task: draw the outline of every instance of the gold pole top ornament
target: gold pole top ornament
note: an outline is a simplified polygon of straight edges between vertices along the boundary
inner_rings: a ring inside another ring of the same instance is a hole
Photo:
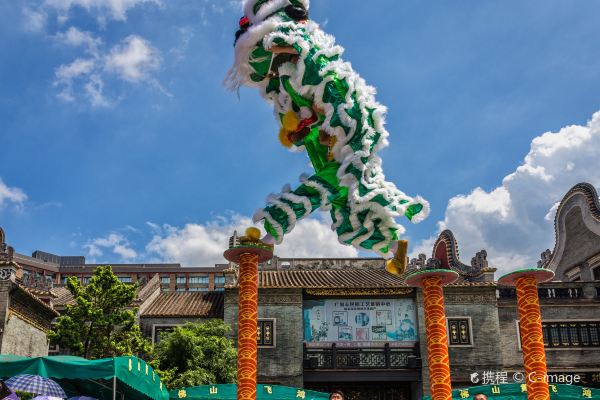
[[[229,262],[239,263],[240,256],[245,253],[257,254],[259,257],[259,263],[260,263],[270,260],[273,256],[274,245],[264,242],[260,239],[261,235],[261,230],[255,227],[251,227],[246,230],[244,236],[237,237],[237,232],[230,238],[229,245],[229,249],[224,252],[224,256]]]

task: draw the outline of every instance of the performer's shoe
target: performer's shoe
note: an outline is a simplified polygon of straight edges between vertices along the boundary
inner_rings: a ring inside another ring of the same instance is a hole
[[[407,266],[407,262],[408,240],[398,240],[397,244],[397,248],[394,255],[392,259],[387,260],[386,265],[386,269],[389,273],[397,275],[402,275],[406,270]]]

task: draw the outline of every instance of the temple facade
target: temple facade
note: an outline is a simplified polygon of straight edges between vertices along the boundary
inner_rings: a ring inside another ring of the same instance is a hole
[[[468,265],[460,260],[458,242],[448,229],[439,235],[429,257],[422,255],[411,261],[408,271],[402,276],[388,274],[381,259],[275,259],[261,266],[259,274],[259,382],[298,386],[325,391],[340,387],[350,399],[417,399],[429,393],[422,291],[405,285],[405,277],[413,271],[426,268],[441,268],[456,271],[460,279],[444,289],[453,387],[521,382],[525,380],[519,334],[515,289],[499,286],[494,277],[495,268],[489,266],[485,249],[474,255]],[[540,285],[539,292],[549,377],[550,382],[576,384],[581,386],[600,387],[600,210],[598,195],[593,186],[583,183],[575,186],[567,193],[558,207],[555,222],[556,243],[553,251],[545,250],[537,267],[550,269],[556,273],[553,281]],[[234,265],[226,273],[224,321],[236,329],[237,319],[237,277]]]
[[[405,277],[414,271],[430,268],[450,269],[460,274],[458,281],[444,288],[452,382],[454,388],[485,384],[524,382],[522,353],[520,343],[515,289],[497,284],[496,268],[490,266],[485,249],[469,257],[471,262],[463,262],[459,255],[459,245],[451,230],[440,233],[428,256],[423,254],[410,261],[407,272],[400,276],[386,273],[384,260],[379,258],[334,259],[330,258],[296,259],[275,257],[259,267],[258,381],[328,391],[342,388],[348,399],[415,400],[429,393],[429,388],[422,292],[405,284]],[[551,269],[555,274],[553,281],[539,285],[539,292],[548,369],[550,381],[600,388],[600,206],[597,193],[592,185],[581,183],[569,190],[558,206],[555,219],[555,246],[542,253],[537,267]],[[163,333],[186,322],[217,318],[232,326],[232,340],[237,334],[238,277],[236,264],[219,265],[210,272],[209,267],[189,273],[178,265],[119,265],[117,272],[125,277],[127,270],[141,285],[135,302],[142,331],[156,343]],[[48,253],[37,253],[34,257],[18,256],[5,245],[2,232],[1,271],[12,269],[8,279],[0,280],[0,296],[7,292],[8,307],[0,297],[0,321],[5,327],[0,336],[3,348],[21,354],[39,354],[51,319],[73,300],[66,289],[60,285],[63,274],[75,274],[83,280],[93,272],[94,265],[74,265],[82,259],[48,257]],[[11,324],[29,324],[33,352],[11,344]],[[32,279],[22,271],[35,266],[56,269],[53,279]],[[196,274],[212,274],[202,290],[195,290],[196,280],[188,281]],[[44,281],[54,286],[48,291]]]

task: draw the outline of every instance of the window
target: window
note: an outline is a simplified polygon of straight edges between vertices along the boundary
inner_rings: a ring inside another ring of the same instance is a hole
[[[61,276],[61,284],[66,285],[68,276]]]
[[[160,279],[160,283],[163,284],[169,284],[170,282],[170,277],[168,276],[161,276]]]
[[[210,290],[206,287],[191,287],[187,290],[191,292],[194,291],[206,292]]]
[[[448,340],[450,346],[473,346],[471,334],[470,318],[448,318]]]
[[[600,281],[600,265],[593,268],[592,273],[594,282],[595,281]]]
[[[213,290],[215,291],[222,291],[226,290],[222,287],[218,287]]]
[[[192,284],[208,284],[209,282],[209,277],[207,276],[193,276],[189,278],[189,283]]]
[[[172,332],[177,326],[178,325],[153,325],[152,340],[154,344],[155,344],[159,343],[161,339],[162,334],[164,338],[164,334]]]
[[[600,321],[550,321],[546,322],[542,321],[542,329],[545,347],[550,348],[592,347],[600,347]]]
[[[177,287],[176,290],[178,292],[184,292],[186,290],[185,287]]]
[[[275,347],[275,319],[259,319],[257,329],[257,345],[263,347]]]
[[[83,284],[86,285],[88,284],[91,278],[92,277],[84,277],[83,280]]]
[[[215,284],[225,284],[225,276],[215,276]]]
[[[186,282],[186,276],[177,276],[176,281],[177,284],[185,284]]]
[[[48,350],[49,354],[59,354],[60,350],[59,345],[57,344],[53,344],[49,343]]]
[[[118,278],[120,282],[125,283],[132,283],[132,278],[129,276],[119,276]]]

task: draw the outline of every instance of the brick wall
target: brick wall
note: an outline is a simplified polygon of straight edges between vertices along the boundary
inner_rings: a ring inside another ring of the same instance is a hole
[[[259,293],[259,301],[258,318],[264,318],[275,319],[275,347],[269,348],[258,348],[258,382],[275,383],[288,386],[303,387],[303,326],[302,289],[262,289]],[[224,322],[233,327],[232,338],[237,342],[237,327],[238,303],[237,289],[225,289]]]
[[[499,371],[503,370],[502,345],[499,338],[501,332],[499,323],[495,287],[471,287],[465,288],[452,287],[444,289],[446,317],[471,317],[472,346],[458,347],[449,346],[450,365],[453,387],[470,386],[470,374],[477,371]],[[424,395],[429,395],[429,376],[427,356],[423,302],[423,295],[420,289],[417,294],[418,321],[419,325],[420,347],[422,358],[422,374]]]
[[[48,356],[48,348],[47,333],[34,326],[29,322],[21,318],[21,316],[11,312],[8,320],[5,326],[1,349],[1,354],[11,354],[30,357]]]
[[[583,321],[600,320],[600,300],[564,299],[547,300],[541,299],[541,305],[542,321],[555,320],[561,321],[578,320]],[[517,326],[518,314],[515,300],[500,302],[499,315],[503,354],[506,367],[522,370],[523,361],[522,353],[518,345]],[[587,369],[596,371],[600,370],[600,348],[545,349],[548,371],[554,370]]]

